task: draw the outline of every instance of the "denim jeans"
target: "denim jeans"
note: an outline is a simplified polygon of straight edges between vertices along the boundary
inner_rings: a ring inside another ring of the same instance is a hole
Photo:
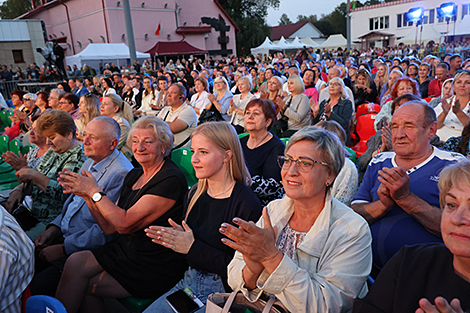
[[[167,296],[179,290],[187,287],[205,304],[208,296],[212,293],[217,292],[225,292],[222,280],[219,275],[211,273],[205,273],[190,267],[185,273],[184,278],[176,284],[176,286],[152,303],[143,313],[174,313],[173,309],[171,308],[166,299]],[[205,312],[205,305],[197,311],[197,313],[201,313]]]

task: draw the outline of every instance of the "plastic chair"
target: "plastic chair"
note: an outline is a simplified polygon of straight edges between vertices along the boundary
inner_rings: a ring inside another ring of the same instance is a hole
[[[374,126],[376,114],[367,114],[365,115],[359,116],[357,120],[356,131],[358,135],[360,140],[352,149],[352,150],[356,152],[357,157],[359,157],[368,149],[366,144],[369,138],[373,136],[376,132]]]
[[[354,151],[350,148],[346,146],[345,145],[345,149],[348,151],[350,155],[349,154],[349,159],[354,163],[356,163],[357,157],[357,155],[355,151]]]
[[[6,110],[2,110],[1,112],[0,110],[0,128],[2,132],[6,126],[7,126],[5,122],[6,114]]]
[[[365,114],[374,113],[376,114],[380,112],[381,108],[379,104],[371,103],[365,103],[363,104],[358,106],[356,110],[356,117],[358,117]]]
[[[247,132],[243,133],[238,134],[239,139],[240,139],[249,135],[249,133]]]
[[[186,148],[180,148],[172,151],[171,156],[172,161],[180,168],[185,176],[190,188],[198,182],[194,169],[191,162],[191,153],[190,149]]]
[[[0,136],[0,155],[8,151],[9,151],[9,140],[8,135],[4,135],[6,134]]]
[[[286,147],[288,142],[289,142],[290,138],[280,138],[280,139],[284,144]]]
[[[422,99],[424,100],[428,103],[432,102],[430,101],[432,100],[436,97],[429,97]]]
[[[20,140],[15,139],[9,142],[9,150],[17,155],[19,155],[19,153],[21,150],[21,145],[19,141]]]
[[[29,152],[33,147],[33,145],[25,145],[27,146],[23,146],[21,149],[21,151],[23,155],[27,155]]]
[[[27,301],[26,306],[26,313],[67,313],[67,312],[63,304],[59,300],[49,296],[41,295],[31,296]]]

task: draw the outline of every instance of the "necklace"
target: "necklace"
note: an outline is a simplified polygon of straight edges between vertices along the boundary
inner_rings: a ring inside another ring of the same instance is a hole
[[[235,184],[235,182],[232,182],[226,190],[220,193],[213,195],[211,195],[212,198],[216,198],[228,192]],[[208,192],[209,194],[209,189]]]
[[[267,133],[255,146],[251,149],[253,150],[260,146],[264,141],[270,134],[268,131]]]

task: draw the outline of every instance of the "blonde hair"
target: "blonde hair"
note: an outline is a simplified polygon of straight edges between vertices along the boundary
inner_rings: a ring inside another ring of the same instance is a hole
[[[238,182],[240,182],[248,186],[251,186],[251,177],[245,162],[241,145],[237,135],[233,127],[228,122],[208,122],[196,127],[192,134],[191,138],[196,135],[202,135],[209,141],[222,151],[230,150],[232,152],[232,156],[228,162],[228,175]],[[199,179],[198,184],[192,187],[189,193],[192,196],[185,216],[186,220],[191,210],[199,198],[208,188],[208,183],[206,178]]]
[[[110,98],[113,103],[113,105],[119,107],[118,114],[119,112],[122,116],[124,118],[129,122],[129,126],[133,124],[133,118],[132,109],[128,103],[122,100],[122,99],[119,95],[115,94],[108,94],[104,97],[109,98]]]
[[[292,81],[294,84],[294,92],[298,94],[302,94],[305,90],[305,86],[302,78],[298,75],[293,75],[288,78],[288,81]]]
[[[250,80],[247,76],[242,76],[244,77],[239,78],[238,83],[243,82],[248,85],[249,89],[247,90],[250,91],[253,87],[253,86]]]
[[[445,198],[448,193],[454,186],[458,188],[459,184],[465,184],[470,187],[470,160],[464,159],[460,161],[449,165],[444,168],[441,172],[439,176],[439,180],[438,184],[439,190],[439,197],[441,209],[444,209],[445,205]]]
[[[84,125],[86,125],[92,120],[96,117],[101,116],[100,111],[100,106],[101,104],[99,99],[96,95],[90,94],[86,94],[88,95],[84,95],[80,98],[84,98],[84,99],[86,103],[86,114],[82,114],[79,119],[80,122]]]

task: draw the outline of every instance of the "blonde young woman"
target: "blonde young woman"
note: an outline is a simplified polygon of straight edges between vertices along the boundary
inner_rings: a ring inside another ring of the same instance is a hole
[[[167,296],[187,287],[204,303],[211,292],[225,292],[227,284],[227,266],[233,257],[235,250],[224,245],[221,240],[224,236],[219,233],[219,228],[222,223],[233,223],[232,218],[239,217],[255,222],[261,215],[261,205],[255,194],[250,189],[251,179],[243,157],[243,152],[234,129],[227,122],[208,122],[197,127],[191,137],[192,163],[200,182],[189,191],[188,198],[185,203],[184,221],[179,225],[170,219],[171,227],[151,226],[146,230],[147,234],[155,243],[185,255],[190,268],[186,272],[183,279],[178,282],[175,287],[155,301],[144,313],[150,313],[159,312],[170,313],[174,312],[166,300]],[[205,307],[201,307],[197,312],[205,312]]]
[[[81,97],[79,103],[79,108],[80,118],[75,121],[77,128],[77,139],[82,141],[84,136],[84,131],[87,124],[96,117],[101,115],[100,112],[100,106],[101,104],[99,98],[95,95],[89,93]]]
[[[227,114],[231,115],[231,119],[230,123],[234,126],[238,134],[243,133],[245,129],[244,120],[244,114],[245,108],[248,103],[255,98],[253,94],[249,91],[252,89],[252,85],[248,77],[245,76],[238,79],[237,85],[240,92],[241,93],[234,96],[230,103],[230,107]]]
[[[121,137],[119,141],[117,149],[124,153],[128,159],[132,159],[132,152],[126,144],[127,140],[127,136],[129,132],[130,126],[132,125],[133,121],[132,109],[127,102],[123,101],[121,97],[115,94],[107,94],[103,99],[100,107],[102,115],[106,116],[111,117],[117,121],[121,129]]]
[[[374,81],[377,88],[377,93],[380,95],[382,92],[383,87],[387,84],[389,75],[389,69],[387,64],[385,63],[381,63],[378,65],[378,69],[375,80]]]
[[[230,107],[230,101],[233,97],[233,95],[230,91],[228,82],[224,77],[220,76],[214,79],[214,94],[209,94],[208,98],[210,102],[206,107],[207,110],[215,110],[219,111],[224,120],[229,121],[231,117],[227,114]]]

